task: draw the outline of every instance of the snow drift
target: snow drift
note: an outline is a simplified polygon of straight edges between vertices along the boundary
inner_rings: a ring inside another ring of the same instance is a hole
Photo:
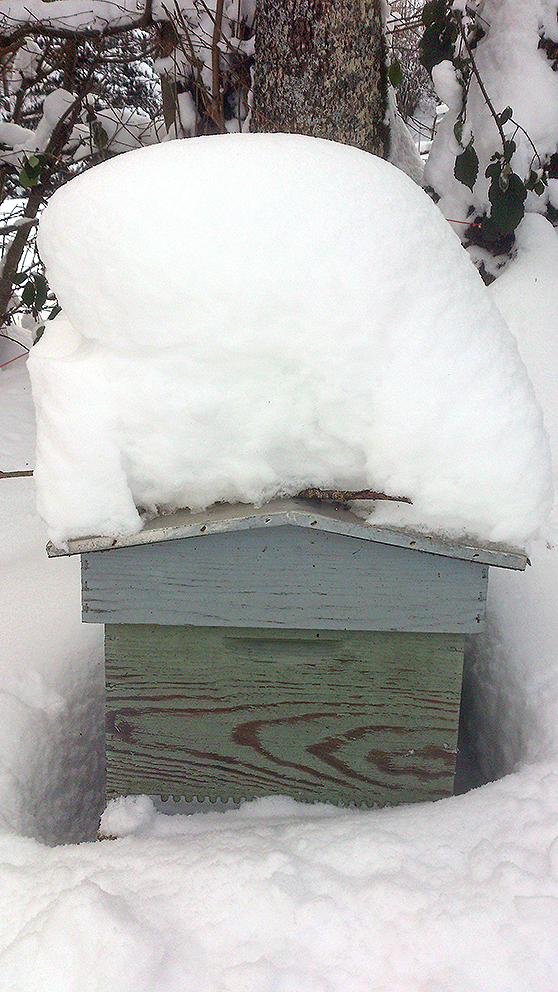
[[[537,403],[512,337],[461,245],[428,197],[392,165],[351,147],[301,136],[256,134],[207,137],[146,148],[115,158],[73,180],[54,195],[41,221],[40,250],[66,317],[51,322],[29,360],[38,420],[37,480],[40,510],[56,543],[82,534],[129,534],[141,529],[140,510],[202,509],[220,500],[260,503],[310,486],[375,489],[412,498],[417,515],[441,528],[452,524],[485,539],[521,544],[541,526],[551,502],[548,444]]]

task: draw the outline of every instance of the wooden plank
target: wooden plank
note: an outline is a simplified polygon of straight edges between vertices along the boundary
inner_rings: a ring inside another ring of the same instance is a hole
[[[207,626],[252,626],[273,628],[418,631],[427,632],[479,633],[484,623],[488,569],[485,565],[426,554],[334,534],[289,526],[214,535],[83,556],[83,619],[90,622],[184,624]]]
[[[206,511],[194,513],[185,509],[147,521],[139,533],[120,537],[108,536],[83,537],[72,540],[61,550],[50,543],[47,547],[48,556],[80,554],[110,550],[114,548],[139,546],[216,533],[291,525],[329,532],[376,542],[475,562],[524,570],[528,561],[524,551],[487,542],[482,544],[469,537],[460,541],[406,527],[391,527],[374,524],[343,507],[334,507],[324,504],[313,506],[304,501],[293,499],[277,499],[258,507],[246,504],[217,504]]]
[[[455,763],[464,641],[462,635],[283,631],[166,627],[147,625],[108,625],[106,631],[107,723],[107,796],[141,793],[234,800],[284,793],[300,800],[379,804],[437,799],[452,794]]]

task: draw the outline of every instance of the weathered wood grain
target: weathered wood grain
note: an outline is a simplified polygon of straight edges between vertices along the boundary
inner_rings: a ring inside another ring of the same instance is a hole
[[[484,624],[488,568],[483,564],[381,544],[357,538],[287,525],[275,528],[218,533],[141,546],[82,555],[83,619],[90,622],[181,624],[297,629],[386,630],[429,632],[478,633]]]
[[[142,625],[108,625],[106,629],[107,726],[107,796],[139,793],[238,799],[285,793],[301,800],[378,804],[419,801],[451,795],[453,785],[463,657],[462,635],[286,631]]]

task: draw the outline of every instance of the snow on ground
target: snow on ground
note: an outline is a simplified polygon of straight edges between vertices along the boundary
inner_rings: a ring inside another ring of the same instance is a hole
[[[2,706],[0,818],[0,989],[4,992],[460,992],[555,992],[558,987],[558,695],[557,618],[558,561],[552,519],[541,541],[531,546],[532,567],[523,575],[491,575],[492,626],[485,639],[489,649],[474,660],[474,671],[488,703],[478,714],[488,762],[496,741],[508,770],[519,760],[518,769],[498,782],[461,797],[427,805],[367,812],[303,806],[282,798],[259,800],[233,812],[172,818],[155,813],[147,798],[121,800],[107,808],[103,829],[119,840],[46,848],[35,838],[66,840],[94,835],[101,779],[97,732],[101,703],[98,679],[101,647],[95,627],[78,623],[79,595],[75,561],[64,559],[47,562],[42,548],[46,535],[32,508],[32,481],[0,480],[3,513],[0,570],[4,606],[0,684]],[[558,332],[554,295],[558,277],[557,236],[541,218],[527,218],[520,233],[520,256],[491,291],[512,322],[544,407],[556,451],[558,403],[554,386]],[[26,373],[15,362],[0,373],[2,404],[2,469],[26,468],[32,457],[32,419]],[[499,742],[492,722],[502,720]]]
[[[540,768],[456,801],[375,813],[341,812],[325,808],[307,810],[286,800],[257,800],[238,811],[181,818],[154,816],[145,799],[136,813],[137,832],[116,841],[44,850],[25,838],[0,839],[0,897],[6,910],[0,965],[2,988],[11,992],[323,992],[493,992],[555,992],[557,976],[558,900],[558,844],[555,837],[558,778],[553,770]]]
[[[41,510],[56,543],[81,535],[134,533],[142,527],[137,508],[203,509],[218,501],[259,503],[308,488],[372,489],[411,498],[418,516],[441,529],[450,525],[481,538],[520,545],[539,528],[550,507],[550,467],[540,415],[514,342],[459,241],[425,193],[395,167],[356,148],[298,135],[251,134],[208,137],[165,143],[114,158],[68,182],[52,197],[40,223],[39,247],[65,317],[50,323],[29,361],[38,413],[37,481]]]
[[[487,732],[491,745],[484,750],[492,752],[495,762],[509,768],[515,759],[526,756],[537,760],[555,754],[558,740],[558,682],[556,674],[558,631],[558,579],[556,558],[558,551],[558,518],[556,505],[531,553],[532,567],[527,569],[519,583],[513,583],[503,570],[493,570],[489,587],[488,610],[492,617],[486,633],[486,641],[475,657],[475,669],[483,685],[498,686],[498,691],[490,691],[489,717],[480,716],[481,726],[497,724],[510,727],[502,736],[504,752],[501,756],[493,732]],[[491,285],[490,291],[516,337],[544,412],[553,450],[554,482],[558,487],[558,314],[554,303],[558,274],[558,240],[555,229],[542,217],[530,214],[525,217],[518,231],[518,257],[506,272]]]
[[[35,489],[32,478],[0,478],[0,555],[2,582],[2,622],[0,626],[1,677],[0,685],[0,825],[8,829],[22,830],[49,842],[96,836],[91,811],[100,809],[102,789],[100,742],[103,716],[100,702],[104,691],[101,652],[102,631],[93,626],[83,627],[80,621],[79,561],[60,559],[53,569],[44,554],[45,530],[35,511]],[[24,362],[10,364],[0,375],[2,422],[0,441],[0,469],[5,472],[26,471],[34,462],[34,416],[29,382]]]

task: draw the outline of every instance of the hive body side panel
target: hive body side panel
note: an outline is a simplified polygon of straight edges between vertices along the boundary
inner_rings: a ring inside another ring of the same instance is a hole
[[[437,799],[452,794],[463,659],[462,635],[285,630],[140,625],[107,625],[106,632],[107,702],[107,795],[144,793],[236,799],[283,793],[300,800],[379,804]]]
[[[90,622],[178,624],[296,629],[388,630],[465,633],[478,633],[484,624],[488,566],[293,526],[227,533],[83,555],[83,619]]]

